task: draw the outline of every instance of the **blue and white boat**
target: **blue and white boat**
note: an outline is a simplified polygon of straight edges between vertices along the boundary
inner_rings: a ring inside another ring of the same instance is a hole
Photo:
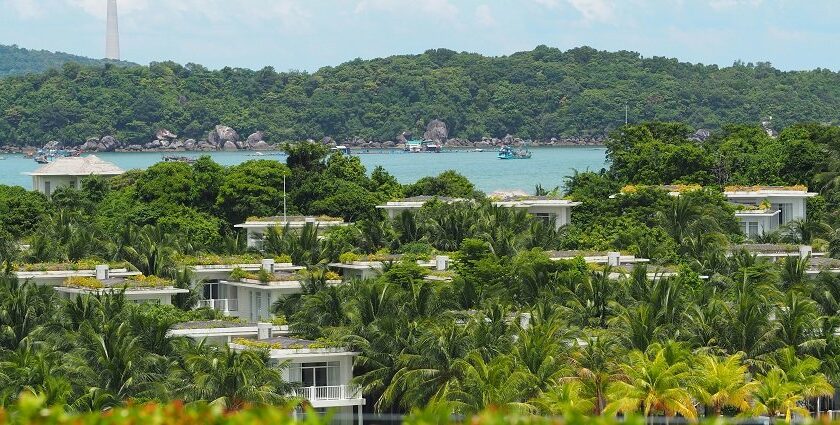
[[[497,155],[499,159],[530,159],[532,155],[530,151],[525,147],[519,149],[515,149],[509,146],[502,146],[499,151]]]

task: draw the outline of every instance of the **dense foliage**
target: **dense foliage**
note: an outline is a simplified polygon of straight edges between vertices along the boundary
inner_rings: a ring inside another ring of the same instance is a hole
[[[2,221],[0,252],[6,269],[23,268],[22,262],[58,261],[84,265],[96,259],[127,262],[146,275],[174,278],[178,287],[195,290],[184,257],[286,258],[307,267],[301,293],[278,300],[271,310],[296,336],[346,346],[360,353],[355,365],[355,382],[363,388],[368,411],[404,413],[426,407],[417,417],[429,420],[453,412],[472,414],[494,406],[510,412],[558,415],[634,413],[693,419],[702,416],[807,415],[840,384],[840,273],[809,273],[809,258],[789,257],[774,262],[732,247],[745,240],[720,189],[727,184],[808,184],[821,193],[810,203],[808,220],[794,222],[760,240],[807,244],[840,258],[840,224],[837,213],[840,137],[835,126],[793,125],[771,139],[760,128],[728,126],[703,143],[686,137],[692,132],[681,124],[651,123],[617,129],[607,147],[612,163],[609,171],[578,173],[565,182],[565,195],[582,203],[572,212],[572,224],[557,230],[523,211],[495,206],[459,174],[450,171],[403,187],[380,167],[369,173],[354,156],[330,155],[321,144],[301,143],[287,146],[287,164],[263,159],[225,168],[204,157],[194,164],[164,163],[109,180],[86,179],[81,190],[59,189],[49,198],[11,188],[0,189],[0,207],[32,211],[28,221]],[[165,337],[171,323],[212,314],[195,310],[195,293],[176,298],[177,309],[128,305],[118,296],[86,297],[60,302],[50,290],[4,277],[0,285],[0,402],[12,404],[23,390],[71,410],[96,410],[122,404],[127,400],[217,402],[232,408],[282,401],[288,388],[260,352],[239,353]],[[354,224],[325,230],[308,225],[298,230],[277,228],[267,231],[260,252],[248,252],[232,224],[249,216],[281,213],[283,194],[290,213],[338,215]],[[623,250],[652,260],[629,269],[585,263],[583,258],[552,260],[547,249]],[[331,286],[325,263],[362,258],[383,260],[381,272],[369,279]],[[388,220],[375,205],[407,194],[465,198],[462,202],[433,201]],[[454,260],[451,270],[430,272],[414,262],[444,252]],[[703,183],[706,187],[670,196],[660,183]]]
[[[134,65],[127,62],[95,59],[59,52],[52,52],[41,50],[35,50],[20,48],[15,45],[0,45],[0,78],[10,76],[39,73],[52,69],[57,69],[68,63],[73,63],[85,66],[101,66],[107,63],[114,63],[128,65]]]
[[[129,143],[149,142],[158,128],[167,128],[184,137],[205,138],[212,127],[223,123],[245,134],[265,130],[269,141],[280,142],[330,136],[339,139],[354,137],[390,141],[407,129],[420,136],[426,123],[438,117],[448,124],[452,136],[474,139],[511,134],[525,138],[547,139],[551,137],[606,133],[624,123],[625,104],[634,123],[648,120],[681,121],[698,128],[718,128],[727,123],[755,123],[769,115],[779,127],[805,121],[840,123],[840,73],[824,70],[782,72],[767,64],[735,64],[730,67],[685,63],[662,57],[643,58],[636,52],[605,52],[586,47],[563,51],[541,45],[533,50],[497,58],[439,49],[415,55],[353,61],[313,73],[227,68],[213,72],[197,64],[154,63],[147,67],[81,67],[75,63],[40,74],[0,80],[0,143],[40,145],[49,140],[80,143],[87,138],[112,134]]]

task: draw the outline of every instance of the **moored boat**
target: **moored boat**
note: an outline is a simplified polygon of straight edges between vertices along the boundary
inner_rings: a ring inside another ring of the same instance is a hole
[[[502,146],[499,151],[497,155],[499,159],[530,159],[532,155],[530,151],[526,147],[515,149],[509,146]]]

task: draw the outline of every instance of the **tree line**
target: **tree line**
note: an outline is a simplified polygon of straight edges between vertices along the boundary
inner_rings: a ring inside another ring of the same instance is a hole
[[[451,136],[473,140],[510,134],[527,139],[606,134],[624,124],[625,105],[632,122],[657,121],[680,121],[697,128],[717,129],[728,123],[749,124],[773,116],[773,125],[783,127],[799,122],[838,123],[840,74],[826,69],[783,72],[766,63],[736,63],[730,67],[685,63],[662,57],[645,58],[633,51],[608,52],[582,47],[565,51],[540,45],[533,50],[495,58],[437,48],[420,54],[365,60],[359,59],[313,72],[278,72],[269,67],[257,70],[227,67],[214,72],[196,64],[153,63],[148,66],[121,67],[110,64],[94,67],[71,63],[37,74],[0,79],[0,143],[16,145],[42,145],[51,139],[74,145],[108,133],[127,143],[142,144],[151,141],[157,129],[167,128],[184,137],[203,139],[216,124],[228,125],[245,134],[264,130],[269,141],[277,143],[329,136],[339,140],[356,137],[372,140],[393,140],[405,130],[420,136],[429,120],[441,119],[448,124]]]

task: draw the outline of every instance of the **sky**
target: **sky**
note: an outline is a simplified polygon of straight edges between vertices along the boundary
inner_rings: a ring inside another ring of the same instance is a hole
[[[738,59],[747,62],[769,62],[783,70],[824,68],[840,71],[840,0],[395,0],[118,0],[122,59],[140,63],[169,60],[181,63],[198,63],[215,69],[227,66],[257,69],[272,65],[277,71],[298,70],[313,71],[323,66],[335,65],[357,58],[367,59],[398,54],[414,54],[440,47],[497,56],[545,45],[565,50],[586,45],[605,51],[632,50],[647,56],[675,57],[682,61],[728,66]],[[0,44],[16,44],[22,47],[66,52],[96,58],[104,56],[106,0],[0,0]]]

